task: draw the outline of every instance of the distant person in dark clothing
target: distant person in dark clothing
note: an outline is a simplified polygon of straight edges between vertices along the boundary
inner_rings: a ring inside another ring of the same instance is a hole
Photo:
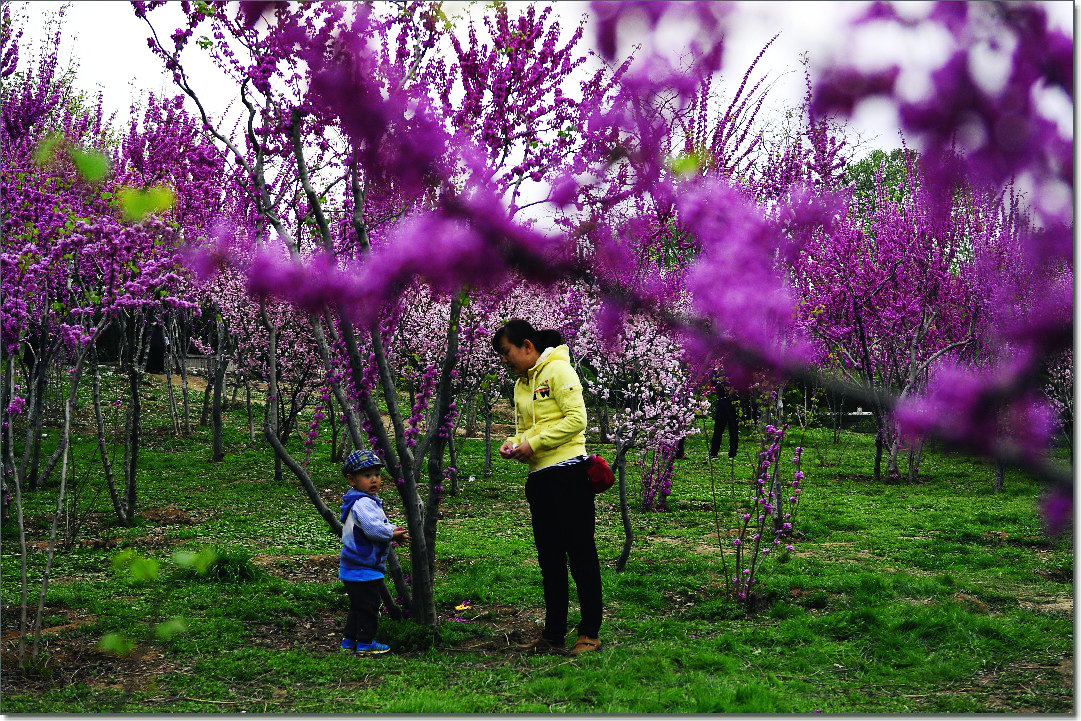
[[[712,416],[714,424],[709,455],[713,460],[717,458],[726,425],[729,432],[729,445],[728,458],[735,459],[738,448],[738,415],[725,387],[723,381],[718,380],[715,385],[717,398],[714,404]]]
[[[712,383],[717,399],[713,404],[712,417],[714,424],[709,455],[711,459],[717,459],[725,427],[729,429],[729,447],[728,458],[735,459],[738,448],[738,421],[739,415],[729,395],[722,376],[719,372],[713,372]],[[685,450],[685,436],[678,441],[673,459],[678,460],[686,459]]]

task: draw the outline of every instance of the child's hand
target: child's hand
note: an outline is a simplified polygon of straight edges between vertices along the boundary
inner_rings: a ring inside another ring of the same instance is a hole
[[[401,545],[408,545],[409,541],[408,532],[407,528],[397,527],[393,533],[392,540]]]

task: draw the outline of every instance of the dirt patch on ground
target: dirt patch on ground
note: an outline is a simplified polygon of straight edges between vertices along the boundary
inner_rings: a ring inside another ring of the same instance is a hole
[[[81,683],[94,687],[122,690],[145,690],[153,685],[160,674],[184,670],[181,665],[170,661],[157,649],[139,644],[126,656],[120,657],[98,650],[100,634],[83,630],[98,619],[83,610],[45,607],[46,616],[63,616],[68,622],[42,629],[40,643],[40,660],[30,671],[20,671],[18,661],[18,630],[5,633],[0,642],[0,667],[3,671],[2,683],[5,696],[40,693],[46,690]],[[14,628],[17,621],[5,613],[5,628]],[[32,633],[25,643],[28,657],[32,643]]]
[[[206,380],[189,372],[187,376],[187,382],[190,393],[192,391],[201,393],[205,391],[208,384]],[[163,385],[168,382],[168,376],[165,374],[146,373],[144,377]],[[183,380],[180,375],[176,374],[171,376],[173,386],[179,388],[183,386]]]
[[[58,549],[77,548],[102,549],[114,548],[120,545],[122,539],[116,538],[83,538],[74,540],[71,544],[66,546],[58,541],[55,545]],[[28,548],[37,552],[47,552],[51,544],[49,541],[29,541],[27,544]]]
[[[1032,610],[1043,613],[1059,613],[1064,615],[1073,616],[1074,602],[1072,597],[1034,597],[1029,599],[1021,598],[1018,599],[1018,605],[1022,608],[1028,610]]]
[[[979,690],[991,708],[1003,712],[1024,713],[1073,712],[1073,656],[1066,656],[1056,660],[1051,659],[1042,663],[1022,662],[991,671],[975,678],[975,688],[964,688],[943,692],[947,694],[966,694]],[[1029,705],[1023,700],[1022,695],[1040,695],[1043,702],[1039,708]]]
[[[954,594],[952,598],[963,605],[970,611],[982,614],[990,614],[991,610],[987,603],[973,596],[959,592]]]
[[[452,623],[475,628],[475,635],[454,646],[440,646],[443,650],[475,653],[486,656],[498,657],[497,662],[503,662],[522,651],[520,647],[539,636],[543,623],[543,609],[502,606],[474,606],[461,611],[453,609],[439,609],[441,627],[446,628]],[[337,652],[341,640],[345,613],[344,609],[326,611],[298,621],[287,630],[273,624],[255,624],[252,645],[280,650],[307,649],[324,649],[330,652]],[[399,648],[398,653],[410,653]]]
[[[41,629],[41,637],[53,636],[85,626],[95,621],[98,616],[90,615],[83,616],[78,612],[71,612],[71,616],[75,619],[71,622],[60,625],[56,625]],[[0,643],[4,643],[4,651],[5,655],[9,650],[13,653],[17,653],[17,642],[20,632],[19,630],[14,630],[3,634],[0,638]],[[7,648],[9,642],[12,642],[12,649]],[[32,631],[28,634],[32,639]]]
[[[1044,570],[1042,569],[1035,572],[1037,575],[1057,583],[1061,583],[1065,584],[1072,583],[1073,579],[1073,573],[1068,569],[1056,569]]]
[[[253,562],[265,570],[271,575],[294,583],[299,582],[329,583],[336,579],[340,560],[340,554],[328,554],[324,555],[298,556],[282,556],[260,555],[253,557]]]
[[[174,506],[165,506],[145,510],[140,515],[147,520],[160,525],[194,525],[200,521],[194,517],[189,513]]]
[[[812,557],[822,555],[828,555],[831,560],[850,561],[863,560],[875,558],[872,554],[864,550],[856,550],[848,551],[842,555],[830,551],[830,548],[836,548],[845,549],[853,547],[855,543],[847,542],[837,542],[833,543],[822,543],[818,544],[814,547],[806,548],[792,552],[795,557]]]

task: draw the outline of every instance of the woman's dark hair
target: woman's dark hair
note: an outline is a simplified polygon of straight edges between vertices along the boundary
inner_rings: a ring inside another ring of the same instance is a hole
[[[508,342],[518,347],[522,346],[526,340],[530,340],[538,352],[542,352],[547,348],[560,346],[564,341],[559,331],[549,329],[543,330],[534,329],[528,321],[518,318],[509,320],[492,336],[492,345],[498,354],[501,350],[500,345],[501,339],[505,337]]]

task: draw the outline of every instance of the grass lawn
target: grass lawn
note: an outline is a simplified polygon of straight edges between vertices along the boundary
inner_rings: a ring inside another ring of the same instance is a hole
[[[382,619],[378,638],[395,651],[375,659],[352,658],[337,651],[347,601],[337,577],[339,544],[288,473],[276,484],[269,448],[248,442],[244,411],[227,413],[226,460],[211,465],[206,429],[179,440],[167,425],[161,385],[149,387],[148,424],[140,459],[138,523],[130,529],[116,525],[86,436],[79,436],[73,459],[82,527],[71,546],[56,554],[45,606],[42,664],[24,674],[13,660],[20,588],[17,533],[13,521],[3,525],[3,620],[2,711],[6,713],[676,713],[813,713],[1073,712],[1073,542],[1045,537],[1037,511],[1040,486],[1019,473],[1007,472],[1004,492],[994,493],[991,465],[929,448],[917,484],[872,482],[872,435],[845,431],[837,444],[826,429],[792,430],[789,442],[806,446],[797,549],[769,559],[761,574],[763,606],[749,614],[725,599],[713,495],[723,531],[734,526],[747,490],[758,439],[744,437],[736,463],[707,464],[704,435],[688,439],[688,460],[678,461],[667,514],[637,510],[638,472],[632,465],[628,480],[636,540],[625,571],[612,570],[624,539],[615,488],[597,498],[597,521],[605,599],[604,650],[578,658],[521,655],[514,647],[540,630],[543,604],[520,467],[496,458],[492,478],[483,480],[483,441],[462,440],[460,450],[461,491],[444,502],[437,540],[440,634],[435,646],[410,622]],[[25,497],[32,606],[36,601],[57,490],[49,487]],[[172,560],[175,551],[198,551],[210,544],[223,550],[239,572],[222,580],[195,576]],[[311,463],[327,503],[337,508],[344,487],[337,466],[318,445]],[[159,579],[141,582],[115,572],[112,560],[126,549],[159,561]],[[117,633],[138,642],[124,655],[102,651],[98,642]],[[389,516],[402,521],[401,500],[392,486],[383,488]],[[454,610],[466,598],[472,609]]]

